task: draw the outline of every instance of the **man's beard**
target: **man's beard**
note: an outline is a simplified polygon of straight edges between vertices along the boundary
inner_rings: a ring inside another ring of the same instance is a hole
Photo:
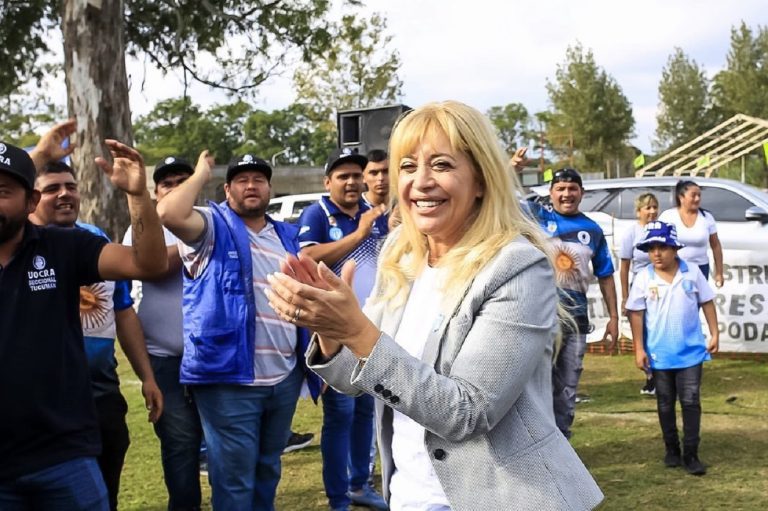
[[[266,210],[266,204],[263,203],[257,206],[253,207],[249,207],[245,206],[245,200],[240,201],[232,200],[230,203],[230,207],[240,216],[246,218],[257,218],[265,216]]]
[[[4,243],[16,236],[26,223],[27,216],[23,214],[17,217],[8,217],[4,215],[0,215],[0,244]]]

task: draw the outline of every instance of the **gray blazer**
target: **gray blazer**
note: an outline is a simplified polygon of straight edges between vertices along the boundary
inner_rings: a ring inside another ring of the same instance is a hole
[[[554,422],[551,380],[553,346],[557,328],[556,310],[557,298],[553,271],[542,253],[521,237],[507,245],[475,278],[450,314],[436,322],[429,336],[421,360],[415,359],[394,342],[404,308],[389,310],[381,303],[368,304],[365,312],[383,333],[364,365],[346,348],[325,364],[314,341],[307,352],[307,365],[335,389],[349,395],[369,394],[375,397],[384,496],[389,501],[389,482],[394,470],[391,447],[393,407],[426,428],[424,441],[436,474],[454,511],[497,510],[579,510],[595,508],[604,495]]]

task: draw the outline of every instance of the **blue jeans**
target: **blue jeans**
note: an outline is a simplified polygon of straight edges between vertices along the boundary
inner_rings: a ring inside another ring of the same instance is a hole
[[[553,392],[553,405],[556,424],[566,438],[570,438],[571,434],[570,428],[573,423],[575,415],[576,394],[580,376],[583,370],[583,359],[586,349],[586,334],[564,334],[562,344],[553,368],[552,380]]]
[[[150,355],[150,360],[157,384],[163,395],[164,406],[162,415],[153,428],[160,442],[163,471],[168,494],[168,511],[197,510],[201,505],[201,495],[199,469],[199,454],[202,437],[202,429],[197,410],[184,385],[180,384],[179,379],[181,357],[162,357]]]
[[[322,474],[327,497],[331,508],[346,506],[352,504],[346,491],[359,489],[367,484],[370,472],[370,456],[373,431],[374,398],[366,394],[355,398],[339,393],[329,387],[322,396],[323,406],[323,420],[321,442],[321,450],[323,462]]]
[[[10,480],[0,482],[0,509],[4,511],[44,511],[48,510],[65,511],[109,511],[109,503],[107,490],[96,459],[91,457],[80,457]]]
[[[209,476],[212,492],[212,505],[215,510],[265,510],[274,511],[274,499],[281,472],[281,455],[290,434],[290,427],[303,379],[303,371],[298,365],[284,381],[271,386],[219,385],[202,385],[193,387],[193,392],[202,423],[207,450]]]
[[[686,450],[694,450],[698,447],[700,440],[701,407],[700,400],[700,392],[702,373],[702,364],[683,369],[661,370],[653,370],[656,384],[656,394],[659,420],[665,444],[677,446],[679,441],[676,420],[676,402],[679,398],[681,406],[683,423],[683,445]]]

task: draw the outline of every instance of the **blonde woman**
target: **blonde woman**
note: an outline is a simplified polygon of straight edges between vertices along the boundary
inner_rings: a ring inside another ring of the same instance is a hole
[[[645,193],[638,196],[634,201],[635,211],[638,222],[625,232],[621,240],[619,248],[621,293],[622,297],[621,305],[622,315],[627,316],[626,303],[629,293],[631,283],[638,271],[650,264],[648,253],[637,249],[636,245],[645,237],[645,227],[647,223],[657,219],[659,212],[659,201],[653,193]],[[646,374],[646,382],[639,393],[646,395],[655,395],[655,385],[652,371],[648,370]],[[630,281],[630,272],[632,277]]]
[[[477,111],[458,102],[430,103],[407,114],[395,127],[390,144],[391,195],[399,199],[403,225],[391,235],[381,255],[377,284],[363,314],[350,287],[354,264],[346,265],[339,279],[323,265],[304,258],[287,260],[282,273],[270,276],[269,300],[279,315],[318,332],[306,355],[309,365],[338,391],[353,395],[365,393],[375,396],[384,493],[392,510],[591,509],[603,499],[601,491],[554,422],[551,380],[553,351],[558,330],[557,293],[553,270],[540,228],[521,212],[502,152],[488,120]]]

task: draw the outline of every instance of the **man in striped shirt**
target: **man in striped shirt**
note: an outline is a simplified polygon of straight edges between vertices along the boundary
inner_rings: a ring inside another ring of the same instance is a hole
[[[289,253],[298,253],[298,227],[273,220],[264,215],[270,198],[272,169],[265,161],[249,154],[234,157],[228,167],[224,189],[228,200],[219,204],[210,203],[208,208],[194,207],[196,198],[210,177],[212,160],[204,150],[192,176],[165,197],[157,206],[164,225],[180,239],[179,250],[185,268],[183,304],[184,320],[184,351],[181,367],[181,383],[190,385],[200,414],[208,451],[208,464],[214,509],[273,510],[275,493],[280,476],[280,456],[288,438],[292,418],[305,372],[303,356],[308,338],[307,332],[278,317],[269,306],[264,290],[268,286],[267,275],[281,270],[279,264]]]

